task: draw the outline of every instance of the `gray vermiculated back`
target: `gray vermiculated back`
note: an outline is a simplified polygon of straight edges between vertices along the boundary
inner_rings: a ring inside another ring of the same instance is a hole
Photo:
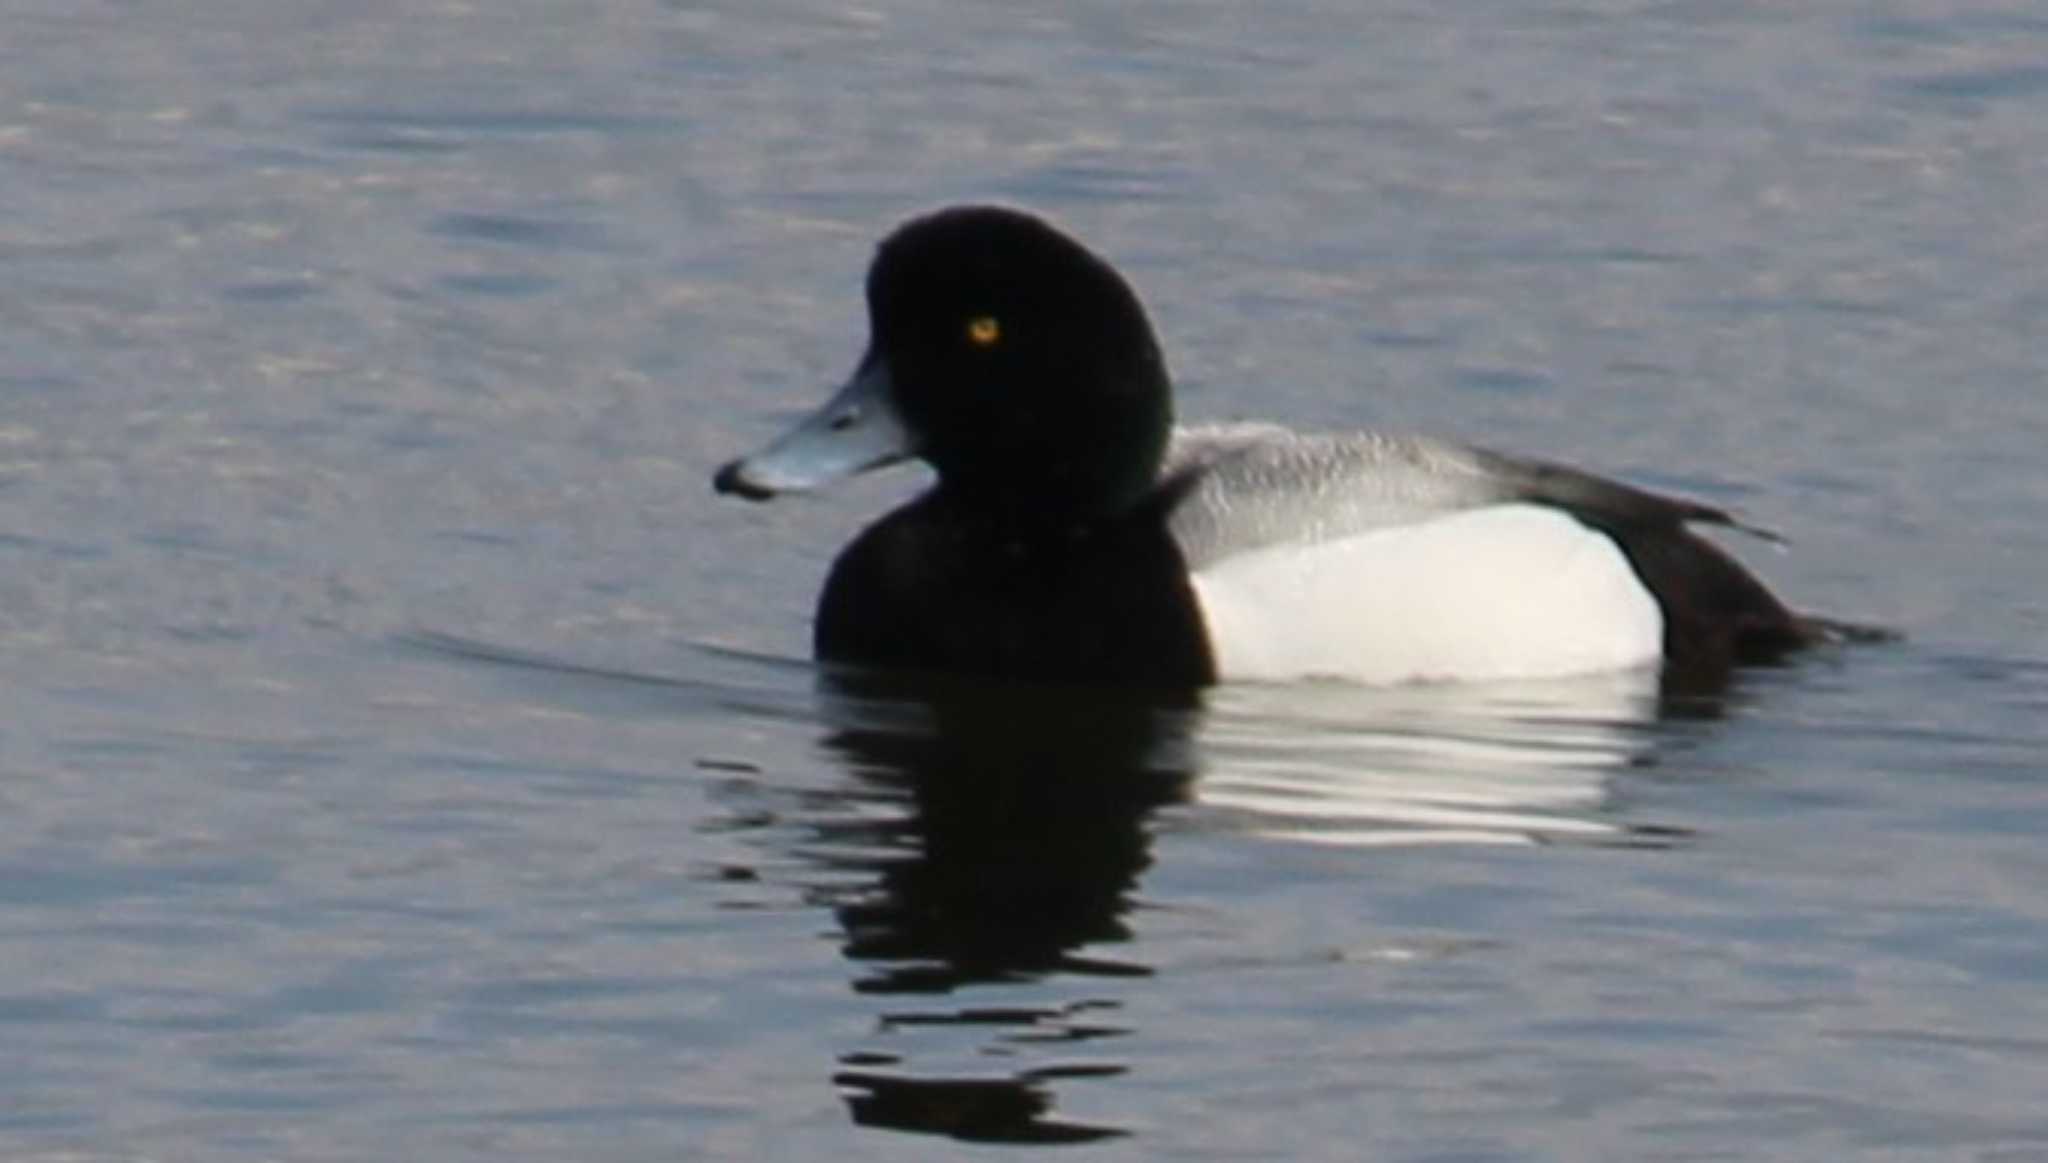
[[[1514,498],[1513,481],[1498,474],[1477,450],[1425,438],[1361,431],[1339,434],[1303,434],[1276,425],[1238,424],[1177,429],[1167,454],[1166,477],[1190,482],[1170,515],[1169,526],[1191,568],[1197,569],[1237,554],[1282,544],[1310,544],[1421,521],[1435,516]]]
[[[1776,541],[1770,531],[1741,523],[1719,508],[1646,491],[1570,467],[1427,438],[1367,431],[1310,435],[1266,423],[1179,428],[1169,448],[1164,474],[1187,490],[1170,514],[1169,525],[1191,568],[1198,569],[1234,555],[1281,544],[1311,544],[1420,521],[1459,510],[1517,500],[1555,506],[1597,525],[1672,525],[1694,521],[1733,527]]]

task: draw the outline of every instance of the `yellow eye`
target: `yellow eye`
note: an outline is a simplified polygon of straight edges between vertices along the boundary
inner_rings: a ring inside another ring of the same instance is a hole
[[[990,347],[1001,339],[1001,325],[995,317],[985,315],[972,318],[966,324],[965,334],[968,341],[976,347]]]

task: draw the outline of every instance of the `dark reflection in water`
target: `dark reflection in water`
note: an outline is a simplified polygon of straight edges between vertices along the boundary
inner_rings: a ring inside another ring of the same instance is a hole
[[[1615,809],[1611,781],[1697,733],[1741,689],[1678,697],[1648,671],[1539,682],[1372,688],[1339,683],[1232,684],[1197,693],[1058,688],[858,672],[824,672],[813,699],[788,682],[808,665],[706,648],[711,662],[744,668],[723,678],[667,676],[578,663],[446,635],[421,633],[403,641],[439,655],[603,681],[606,704],[624,690],[654,698],[661,711],[736,715],[823,729],[822,748],[843,775],[822,785],[761,780],[754,762],[698,757],[698,770],[723,773],[732,810],[704,827],[753,833],[782,865],[795,861],[804,904],[832,911],[858,993],[877,1000],[873,1039],[840,1055],[832,1076],[857,1124],[989,1143],[1065,1143],[1125,1135],[1119,1128],[1057,1117],[1054,1087],[1065,1080],[1121,1076],[1127,1065],[1103,1056],[1133,1032],[1124,1007],[1130,990],[1155,973],[1137,951],[1129,921],[1140,879],[1152,862],[1152,814],[1163,805],[1186,805],[1176,827],[1284,843],[1363,848],[1445,844],[1559,844],[1661,848],[1685,841],[1687,833]],[[718,880],[753,886],[763,878],[753,866],[720,865]],[[1397,934],[1383,954],[1413,954]],[[581,689],[550,681],[550,700]]]
[[[846,1090],[851,1115],[859,1125],[944,1134],[970,1141],[1014,1143],[1074,1143],[1117,1137],[1127,1133],[1119,1129],[1050,1119],[1051,1097],[1044,1084],[1056,1078],[1122,1073],[1119,1067],[1054,1067],[1023,1071],[1012,1077],[996,1079],[919,1078],[848,1069],[835,1074],[834,1081]]]
[[[1338,683],[1232,684],[1197,693],[1058,688],[857,672],[823,672],[814,696],[802,689],[809,664],[706,647],[703,659],[726,673],[678,676],[598,666],[438,633],[415,633],[401,641],[437,655],[508,666],[547,678],[547,699],[649,697],[662,714],[735,715],[824,732],[820,745],[840,775],[824,782],[763,780],[755,762],[698,756],[732,810],[703,824],[705,831],[746,831],[769,850],[771,866],[795,864],[803,903],[832,911],[855,989],[878,1007],[869,1039],[840,1053],[832,1076],[857,1124],[982,1142],[1065,1143],[1122,1136],[1124,1129],[1057,1115],[1056,1086],[1126,1073],[1114,1052],[1133,1031],[1125,1003],[1154,974],[1129,926],[1139,881],[1152,862],[1153,812],[1179,804],[1175,827],[1269,842],[1363,848],[1482,843],[1670,847],[1686,833],[1615,810],[1610,781],[1686,738],[1725,709],[1724,691],[1679,697],[1648,671],[1539,682],[1373,688]],[[764,879],[754,866],[724,863],[708,875],[750,889]],[[1362,952],[1406,956],[1416,952],[1393,933],[1390,946]],[[727,906],[759,907],[751,890]],[[602,681],[597,687],[560,683],[563,676]]]
[[[833,904],[846,936],[844,952],[868,970],[853,983],[861,992],[889,995],[943,995],[965,985],[1027,981],[1051,973],[1094,978],[1142,978],[1152,971],[1134,960],[1078,952],[1130,939],[1125,922],[1137,878],[1150,862],[1146,817],[1154,807],[1186,798],[1192,773],[1185,739],[1193,697],[838,674],[824,680],[828,743],[858,780],[909,809],[893,819],[823,821],[818,837],[841,864],[871,871],[872,883]],[[1056,1079],[1122,1073],[1117,1065],[1042,1066],[1003,1077],[938,1078],[890,1072],[891,1055],[848,1055],[836,1077],[856,1122],[982,1141],[1068,1143],[1122,1132],[1053,1120],[1048,1084]],[[1119,1035],[1113,997],[1050,1007],[922,1008],[883,1015],[882,1029],[943,1025],[1000,1029],[1008,1042],[1073,1042]]]
[[[1054,1082],[1124,1073],[1117,1062],[1044,1063],[1043,1054],[1126,1036],[1115,979],[1149,978],[1154,970],[1130,952],[1127,915],[1151,857],[1149,815],[1164,804],[1191,803],[1203,827],[1308,843],[1354,846],[1554,842],[1660,848],[1684,840],[1683,830],[1618,818],[1607,803],[1616,772],[1654,759],[1661,721],[1711,719],[1721,712],[1723,690],[1677,696],[1648,672],[1529,683],[1382,688],[1334,684],[1248,685],[1166,694],[835,672],[820,681],[826,746],[857,785],[849,809],[811,820],[806,859],[838,875],[811,898],[833,909],[860,993],[898,999],[876,1019],[878,1036],[955,1032],[975,1042],[965,1060],[909,1063],[890,1047],[843,1054],[834,1078],[858,1124],[1013,1144],[1074,1142],[1126,1133],[1054,1116]],[[1025,986],[1052,978],[1087,991],[1079,1001],[955,1008],[929,1001],[974,986]],[[1030,1052],[1033,1065],[1003,1072],[1003,1061]]]

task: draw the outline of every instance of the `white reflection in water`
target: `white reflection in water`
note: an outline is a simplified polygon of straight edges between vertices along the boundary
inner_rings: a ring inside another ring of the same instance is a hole
[[[1563,680],[1370,688],[1339,684],[1239,684],[1212,690],[1197,743],[1201,776],[1194,786],[1197,802],[1259,834],[1325,844],[1532,843],[1555,839],[1608,842],[1630,835],[1628,824],[1600,816],[1611,774],[1645,754],[1654,736],[1644,728],[1657,716],[1656,674],[1636,671]]]

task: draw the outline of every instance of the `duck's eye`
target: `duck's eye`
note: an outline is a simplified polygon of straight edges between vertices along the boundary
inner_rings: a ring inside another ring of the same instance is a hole
[[[1002,329],[999,320],[993,316],[983,315],[969,319],[965,328],[965,335],[968,342],[974,346],[984,348],[993,346],[1001,339]]]

